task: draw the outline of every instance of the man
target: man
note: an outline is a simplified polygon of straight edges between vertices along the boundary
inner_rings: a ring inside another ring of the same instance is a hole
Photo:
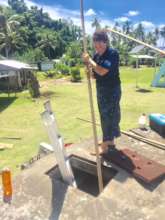
[[[96,78],[97,99],[100,116],[101,125],[103,136],[103,140],[100,148],[99,149],[100,154],[104,154],[110,149],[115,147],[115,138],[120,137],[120,130],[119,126],[120,118],[120,104],[121,92],[119,72],[119,55],[117,51],[109,47],[109,40],[106,32],[102,31],[96,31],[93,36],[93,44],[96,52],[92,60],[88,53],[83,53],[83,58],[84,62],[88,64],[92,67],[94,76],[95,80]]]

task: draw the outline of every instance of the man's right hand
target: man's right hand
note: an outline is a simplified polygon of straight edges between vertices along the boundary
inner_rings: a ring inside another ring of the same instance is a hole
[[[84,63],[88,64],[90,59],[90,57],[88,53],[86,52],[85,51],[82,55],[82,60],[83,58]]]

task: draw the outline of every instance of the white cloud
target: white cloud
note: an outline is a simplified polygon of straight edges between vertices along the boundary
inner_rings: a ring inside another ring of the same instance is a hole
[[[72,17],[79,16],[80,12],[79,11],[66,9],[59,5],[50,6],[48,5],[40,4],[32,2],[34,1],[29,0],[25,0],[26,5],[30,8],[32,6],[37,6],[39,8],[43,8],[43,11],[48,13],[52,19],[66,18],[67,19]]]
[[[141,13],[138,11],[134,11],[130,10],[126,15],[131,17],[139,15]]]
[[[140,23],[141,23],[145,30],[146,31],[153,31],[156,27],[152,22],[148,21],[141,21],[141,22],[134,24],[134,29],[135,27],[136,29],[139,24]]]
[[[31,6],[37,6],[37,4],[32,1],[28,0],[24,0],[24,1],[29,9]]]
[[[117,21],[115,22],[125,22],[131,20],[127,17],[119,17],[113,20]]]
[[[141,22],[144,27],[147,28],[155,28],[155,25],[151,22],[147,21],[143,21]]]
[[[38,4],[33,2],[34,1],[28,0],[24,0],[24,1],[29,9],[31,6],[36,6],[34,5],[38,6]],[[0,5],[4,5],[8,6],[8,1],[6,0],[0,0]]]
[[[161,24],[157,27],[160,29],[164,28],[165,26],[165,24]]]
[[[96,12],[92,9],[90,8],[89,10],[85,12],[85,16],[92,16],[96,15]]]
[[[0,5],[4,5],[7,6],[8,5],[7,0],[0,0]]]
[[[104,29],[105,26],[112,27],[114,24],[114,22],[110,20],[106,19],[102,19],[104,20],[101,20],[101,25]]]

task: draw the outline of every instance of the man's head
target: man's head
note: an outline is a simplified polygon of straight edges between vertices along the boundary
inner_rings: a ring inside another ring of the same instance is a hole
[[[94,47],[97,53],[99,53],[101,55],[103,54],[109,45],[109,39],[107,33],[104,31],[98,30],[100,31],[96,31],[93,36],[93,41]]]

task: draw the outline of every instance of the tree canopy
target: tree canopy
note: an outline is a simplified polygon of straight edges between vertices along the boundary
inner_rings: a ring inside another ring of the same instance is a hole
[[[82,51],[82,43],[80,27],[74,25],[72,21],[63,19],[53,20],[48,13],[44,12],[43,9],[36,6],[32,6],[28,8],[24,0],[8,0],[8,6],[0,6],[0,55],[11,58],[14,57],[14,58],[22,61],[35,62],[46,60],[58,59],[65,54],[65,58],[68,64],[70,58],[72,64],[76,62],[80,63],[80,60]],[[156,45],[156,43],[160,37],[165,44],[165,25],[152,31],[146,31],[141,22],[135,26],[129,21],[122,23],[118,23],[116,22],[113,28],[122,31],[122,32],[152,45]],[[138,44],[115,34],[110,34],[110,40],[111,46],[118,49],[121,57],[121,64],[128,64],[128,53]],[[91,25],[97,30],[101,28],[101,21],[95,17]],[[92,52],[91,40],[91,36],[88,36],[88,51]]]
[[[36,6],[32,6],[29,10],[28,8],[23,0],[8,0],[9,7],[4,6],[0,8],[0,51],[1,55],[8,57],[17,57],[18,59],[23,57],[25,58],[27,54],[35,53],[38,56],[33,55],[31,61],[36,61],[33,57],[40,59],[41,57],[39,54],[43,54],[41,59],[55,59],[61,57],[66,51],[69,44],[76,41],[80,41],[81,33],[80,28],[69,21],[63,19],[55,20],[51,19],[48,13],[43,12],[43,9]]]

